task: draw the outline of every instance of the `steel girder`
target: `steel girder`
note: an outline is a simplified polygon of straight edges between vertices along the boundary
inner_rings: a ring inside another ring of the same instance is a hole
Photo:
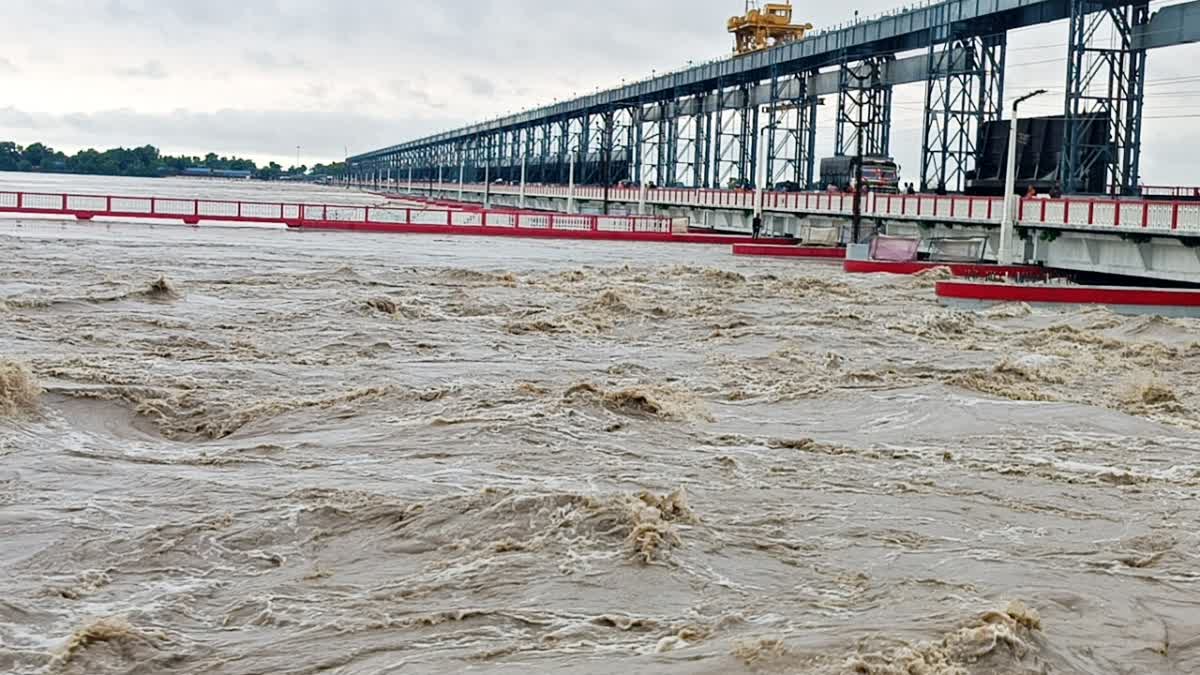
[[[890,149],[892,86],[885,84],[884,73],[888,63],[895,60],[894,54],[868,57],[855,65],[844,59],[839,65],[838,113],[835,128],[835,155],[856,154],[858,146],[858,135],[863,134],[863,152],[867,155],[889,155]]]
[[[639,160],[636,173],[639,180],[648,183],[652,182],[658,185],[665,185],[667,149],[668,124],[671,102],[662,101],[640,106],[638,126],[638,154]],[[654,114],[647,115],[647,111]]]
[[[710,150],[709,143],[711,127],[704,109],[704,96],[684,95],[679,98],[663,103],[655,113],[664,117],[660,122],[659,131],[662,135],[660,165],[654,174],[661,177],[661,185],[681,185],[689,187],[701,187],[705,185]]]
[[[728,187],[732,185],[747,185],[753,183],[757,165],[758,123],[758,108],[752,104],[747,86],[741,85],[728,89],[718,91],[714,142],[713,187]]]
[[[1139,181],[1142,121],[1146,67],[1146,50],[1133,48],[1134,32],[1149,22],[1149,2],[1114,7],[1084,0],[1071,0],[1066,86],[1064,145],[1059,178],[1066,192],[1079,192],[1100,181],[1093,179],[1092,172],[1104,172],[1104,189],[1111,195],[1137,195]],[[1099,38],[1098,30],[1106,26],[1112,30]],[[1096,124],[1109,126],[1105,132],[1093,128]]]
[[[620,107],[611,111],[611,131],[609,184],[614,184],[622,180],[630,179],[633,174],[635,139],[635,124],[638,117],[638,110],[633,107]]]
[[[815,138],[818,97],[808,95],[806,74],[794,74],[782,77],[774,73],[771,80],[770,100],[767,106],[766,187],[787,181],[792,181],[805,188],[812,182],[815,163]]]
[[[571,148],[570,119],[565,117],[557,120],[553,123],[554,131],[553,143],[556,147],[557,183],[566,184],[568,179]]]

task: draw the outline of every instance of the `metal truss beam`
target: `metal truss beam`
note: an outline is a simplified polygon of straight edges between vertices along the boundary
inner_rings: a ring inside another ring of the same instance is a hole
[[[844,60],[839,66],[838,112],[835,128],[835,155],[856,154],[858,145],[858,135],[863,134],[863,152],[867,155],[889,155],[890,149],[892,86],[885,83],[884,74],[890,61],[894,61],[894,55],[868,57],[856,65]]]
[[[813,181],[816,111],[819,99],[808,94],[808,75],[796,74],[781,77],[775,72],[771,80],[771,97],[767,107],[766,188],[782,182],[794,182],[805,188]]]
[[[711,126],[707,121],[709,117],[703,110],[702,104],[693,97],[675,106],[674,114],[669,124],[672,131],[672,148],[668,160],[670,164],[668,171],[669,184],[680,184],[690,187],[701,187],[705,185],[707,164],[709,156],[709,131]]]
[[[1072,0],[1069,29],[1065,111],[1066,126],[1060,172],[1061,183],[1067,192],[1106,192],[1113,195],[1137,195],[1139,179],[1143,103],[1147,52],[1134,46],[1134,37],[1149,21],[1149,3],[1145,2],[1115,7],[1085,0]]]
[[[715,126],[713,178],[714,187],[746,186],[752,184],[756,166],[758,117],[759,111],[757,106],[752,105],[747,87],[741,86],[719,92]]]

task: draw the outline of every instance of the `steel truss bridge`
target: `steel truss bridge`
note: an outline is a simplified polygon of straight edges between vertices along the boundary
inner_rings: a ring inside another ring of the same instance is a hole
[[[754,186],[762,168],[766,184],[792,181],[807,187],[814,182],[817,107],[836,104],[835,154],[855,155],[861,142],[864,153],[889,155],[893,86],[925,82],[925,103],[920,172],[921,190],[960,191],[977,158],[980,124],[1002,119],[1008,31],[1044,23],[1068,20],[1064,107],[1065,129],[1058,175],[1065,191],[1078,192],[1097,171],[1111,194],[1136,194],[1138,185],[1147,50],[1200,41],[1200,0],[1164,7],[1151,14],[1148,2],[1120,0],[949,0],[895,12],[749,55],[733,57],[591,95],[354,156],[347,161],[350,180],[362,183],[410,180],[517,181],[552,184],[611,185],[624,181],[672,187],[720,188],[731,183]],[[1091,124],[1108,124],[1107,142],[1091,130]]]

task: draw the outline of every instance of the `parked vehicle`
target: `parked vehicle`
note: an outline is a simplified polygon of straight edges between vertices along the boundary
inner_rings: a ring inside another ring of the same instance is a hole
[[[899,193],[899,167],[891,157],[879,156],[863,156],[862,161],[862,176],[864,188],[869,192],[886,193]],[[824,190],[832,187],[840,191],[851,191],[857,174],[857,156],[835,156],[822,159],[820,164],[821,186]]]

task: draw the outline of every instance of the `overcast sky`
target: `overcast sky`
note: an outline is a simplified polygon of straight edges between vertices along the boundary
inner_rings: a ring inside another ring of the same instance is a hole
[[[152,143],[172,154],[215,152],[294,164],[298,144],[303,163],[323,162],[492,116],[549,102],[727,53],[731,44],[724,22],[742,8],[742,0],[607,0],[599,3],[574,0],[354,0],[3,0],[4,41],[0,42],[0,138],[26,144],[41,140],[61,150]],[[1144,142],[1143,182],[1200,184],[1192,154],[1200,150],[1200,118],[1186,117],[1200,98],[1200,79],[1191,68],[1200,50],[1191,45],[1151,53]],[[1062,114],[1066,22],[1011,33],[1006,94],[1011,97],[1040,86],[1054,89],[1028,108],[1030,114]],[[897,88],[892,149],[910,179],[918,174],[923,85]],[[824,28],[852,18],[855,6],[866,16],[900,5],[888,0],[864,0],[857,5],[797,3],[800,19]],[[832,154],[832,105],[820,113],[819,155]]]

